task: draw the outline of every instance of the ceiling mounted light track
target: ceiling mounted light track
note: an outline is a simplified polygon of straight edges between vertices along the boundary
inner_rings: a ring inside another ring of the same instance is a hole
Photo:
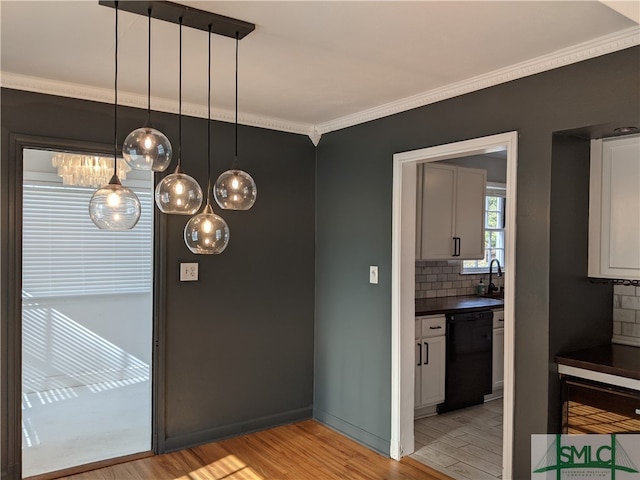
[[[120,4],[120,10],[145,16],[151,7],[153,18],[178,24],[180,18],[184,26],[236,39],[236,32],[240,40],[255,29],[255,24],[217,14],[168,1],[125,1]],[[114,7],[117,2],[100,0],[99,5]]]
[[[147,121],[143,127],[135,130],[127,137],[123,150],[133,169],[164,171],[171,161],[171,145],[165,135],[152,128],[150,119],[151,105],[151,18],[179,24],[180,36],[178,143],[177,167],[174,173],[166,176],[157,184],[155,191],[155,200],[158,207],[163,213],[192,215],[199,210],[203,199],[202,189],[194,179],[182,171],[182,27],[185,26],[207,32],[209,44],[208,141],[208,176],[207,203],[201,213],[190,220],[185,229],[185,242],[193,253],[220,253],[226,248],[229,238],[229,230],[225,221],[213,213],[211,198],[212,192],[223,209],[247,210],[255,203],[256,190],[255,183],[249,175],[237,168],[238,138],[238,42],[255,29],[255,24],[168,1],[109,1],[99,0],[98,4],[116,9],[116,97],[115,106],[117,114],[117,33],[118,9],[147,17],[149,25],[148,62]],[[235,159],[231,170],[224,173],[218,180],[229,180],[213,188],[211,184],[211,33],[235,39]],[[91,218],[100,228],[121,229],[133,228],[140,216],[140,204],[134,193],[120,184],[114,162],[114,174],[108,185],[97,191],[91,201],[90,210]],[[131,193],[122,197],[131,212],[123,216],[122,212],[113,208],[114,193]],[[117,127],[114,151],[114,159],[117,153]],[[220,204],[219,197],[227,199]],[[104,189],[110,189],[105,196]],[[233,190],[231,197],[227,192]]]

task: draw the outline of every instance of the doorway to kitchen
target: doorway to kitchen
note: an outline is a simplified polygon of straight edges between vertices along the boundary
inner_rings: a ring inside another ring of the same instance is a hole
[[[22,155],[23,172],[22,193],[21,343],[22,477],[52,477],[80,470],[112,459],[147,453],[152,450],[152,405],[151,374],[153,335],[153,178],[151,172],[129,171],[123,183],[134,190],[142,205],[142,216],[134,229],[122,232],[98,230],[88,216],[88,203],[96,187],[90,177],[83,178],[82,166],[95,161],[113,162],[113,157],[25,148]],[[59,168],[65,160],[68,168]]]
[[[502,421],[502,476],[509,479],[511,475],[513,424],[513,341],[515,266],[515,222],[517,131],[445,145],[401,153],[394,155],[392,269],[392,400],[391,457],[398,459],[415,451],[414,418],[414,394],[415,354],[413,346],[415,330],[416,193],[417,189],[417,164],[506,151],[507,164],[506,196],[510,199],[506,206],[505,217],[505,228],[510,232],[505,247],[505,260],[510,266],[504,277],[504,325],[504,391]]]

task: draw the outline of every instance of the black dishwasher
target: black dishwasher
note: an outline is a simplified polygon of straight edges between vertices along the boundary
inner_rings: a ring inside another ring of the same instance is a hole
[[[482,311],[469,313],[451,314],[446,315],[446,351],[445,384],[445,401],[437,406],[437,412],[441,413],[485,402],[483,396],[492,392],[492,345],[493,311]]]

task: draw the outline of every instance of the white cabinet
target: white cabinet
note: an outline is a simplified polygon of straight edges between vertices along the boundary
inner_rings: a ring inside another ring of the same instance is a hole
[[[504,379],[504,310],[498,310],[493,312],[493,342],[492,351],[493,355],[492,366],[492,393],[503,389]]]
[[[443,259],[479,259],[484,257],[484,204],[486,185],[486,170],[465,168],[437,163],[423,165],[418,170],[418,195],[416,235],[416,258],[432,260]]]
[[[415,391],[414,405],[416,409],[437,404],[445,400],[445,387],[446,321],[444,315],[433,315],[416,318],[416,344]]]
[[[588,274],[591,278],[640,279],[640,134],[592,141],[591,147],[589,218],[589,251]]]

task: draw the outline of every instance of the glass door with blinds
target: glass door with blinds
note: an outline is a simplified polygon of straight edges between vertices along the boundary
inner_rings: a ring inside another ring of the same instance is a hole
[[[88,210],[89,200],[97,187],[73,184],[83,182],[75,178],[61,180],[53,161],[54,152],[26,149],[23,154],[22,343],[22,457],[23,478],[57,471],[151,450],[151,379],[153,296],[153,178],[151,172],[129,171],[123,183],[134,190],[141,202],[142,214],[138,224],[131,231],[115,232],[100,230],[90,220]]]

